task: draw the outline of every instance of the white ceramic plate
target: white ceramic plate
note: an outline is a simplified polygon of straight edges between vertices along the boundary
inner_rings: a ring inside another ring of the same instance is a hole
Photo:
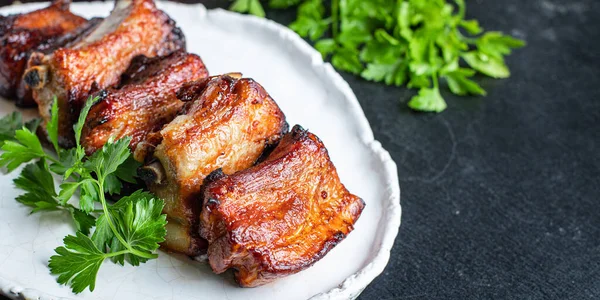
[[[211,74],[239,71],[261,83],[285,112],[289,125],[300,124],[318,135],[324,142],[343,182],[351,192],[363,198],[367,205],[353,232],[318,263],[304,271],[259,288],[243,289],[236,286],[231,272],[215,276],[207,264],[193,261],[186,257],[161,252],[159,258],[139,267],[121,267],[107,262],[100,268],[95,291],[74,295],[68,287],[58,285],[48,270],[47,261],[65,236],[75,232],[67,216],[61,213],[40,213],[29,216],[29,209],[14,201],[19,192],[12,186],[12,180],[20,171],[0,176],[0,286],[0,292],[11,297],[54,299],[58,298],[89,299],[306,299],[354,299],[386,266],[400,223],[400,193],[396,167],[390,156],[373,137],[372,131],[356,98],[349,86],[318,53],[294,33],[285,27],[271,21],[221,10],[207,10],[201,5],[187,5],[171,3],[158,3],[184,30],[187,39],[188,51],[200,54]],[[87,17],[108,15],[113,3],[73,3],[72,10],[76,13]],[[27,12],[46,4],[30,4],[0,8],[0,14]],[[16,109],[13,104],[2,99],[0,103],[0,115],[4,115]]]

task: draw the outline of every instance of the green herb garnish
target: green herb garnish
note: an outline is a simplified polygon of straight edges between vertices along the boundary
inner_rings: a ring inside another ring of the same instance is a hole
[[[471,79],[477,72],[495,78],[507,78],[511,74],[503,59],[514,49],[525,46],[524,42],[498,32],[484,32],[476,20],[465,20],[466,6],[464,0],[455,0],[451,3],[445,0],[331,0],[327,10],[323,0],[269,0],[269,6],[273,8],[286,8],[298,5],[298,19],[288,26],[300,35],[315,42],[315,48],[338,69],[358,75],[365,79],[392,85],[421,89],[408,103],[409,107],[417,111],[440,112],[448,107],[440,92],[440,82],[446,82],[451,92],[457,95],[486,95],[486,91]],[[256,7],[260,4],[258,0],[237,0],[231,8],[236,11],[264,16],[264,10]]]
[[[32,162],[24,167],[19,177],[14,180],[15,186],[26,192],[15,199],[23,204],[32,208],[32,213],[51,210],[63,210],[69,212],[77,229],[76,235],[64,237],[64,245],[55,249],[56,254],[50,258],[49,265],[52,274],[58,275],[57,281],[62,284],[70,285],[74,293],[79,293],[86,289],[94,290],[97,273],[102,263],[108,258],[122,265],[126,262],[135,266],[157,257],[156,251],[166,235],[166,216],[161,213],[165,202],[146,192],[138,191],[121,199],[113,205],[106,202],[105,193],[118,195],[122,186],[122,181],[135,182],[136,170],[139,165],[132,157],[128,146],[131,139],[110,140],[99,150],[89,157],[85,157],[85,152],[80,143],[81,131],[90,108],[98,100],[89,98],[74,126],[76,147],[72,149],[61,149],[58,144],[58,108],[55,101],[51,111],[51,118],[47,125],[48,138],[57,154],[46,152],[35,132],[36,123],[23,124],[21,115],[17,112],[0,119],[0,139],[3,152],[0,156],[0,166],[6,167],[9,172],[14,170],[24,163]],[[57,193],[54,182],[53,173],[60,176],[62,180]],[[68,203],[78,191],[80,196],[78,206]]]

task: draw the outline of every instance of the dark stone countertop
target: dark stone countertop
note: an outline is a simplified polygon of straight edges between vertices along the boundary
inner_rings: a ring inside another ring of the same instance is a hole
[[[485,29],[503,31],[525,39],[529,44],[506,59],[513,75],[504,81],[480,77],[479,81],[488,92],[488,97],[456,97],[444,92],[449,108],[441,114],[412,113],[405,104],[415,91],[367,82],[349,74],[342,74],[353,88],[378,139],[391,154],[398,165],[403,207],[402,225],[387,268],[362,294],[361,299],[600,299],[600,0],[565,1],[557,0],[468,0],[468,16],[478,19]],[[282,11],[267,11],[268,17],[285,24],[293,20],[294,10]],[[228,1],[202,1],[209,7],[227,7]]]

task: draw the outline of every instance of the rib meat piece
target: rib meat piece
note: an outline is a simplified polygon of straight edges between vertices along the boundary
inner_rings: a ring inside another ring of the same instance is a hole
[[[226,75],[211,78],[188,84],[179,92],[180,99],[186,102],[181,115],[177,117],[160,131],[160,142],[152,155],[157,161],[144,168],[143,174],[150,190],[166,202],[164,210],[168,218],[166,241],[162,246],[168,250],[194,256],[200,254],[207,249],[205,241],[199,238],[197,228],[200,203],[199,195],[203,181],[212,171],[221,168],[225,173],[230,174],[250,167],[257,161],[265,149],[276,145],[287,129],[285,117],[275,102],[260,85],[251,79],[237,79]]]
[[[64,43],[68,42],[64,35],[73,31],[86,24],[87,20],[70,12],[69,8],[70,0],[56,0],[48,7],[27,13],[0,17],[0,95],[7,98],[17,98],[18,106],[30,106],[35,104],[32,99],[30,93],[26,93],[24,89],[21,93],[17,93],[22,81],[22,77],[29,56],[32,51],[45,51],[60,41]]]
[[[87,117],[82,133],[81,142],[88,155],[90,155],[105,144],[110,137],[117,139],[127,136],[133,137],[129,147],[134,151],[138,143],[145,140],[148,134],[159,130],[174,118],[184,103],[177,98],[176,92],[184,83],[208,77],[208,72],[199,56],[179,51],[165,57],[148,58],[144,56],[135,57],[128,69],[123,75],[121,82],[116,88],[110,88],[98,93],[103,98],[92,107]],[[144,156],[135,158],[143,162]]]
[[[26,69],[41,64],[45,55],[49,54],[61,47],[68,47],[78,42],[93,30],[102,22],[102,18],[92,18],[87,22],[73,30],[66,33],[58,37],[49,39],[42,43],[31,51],[27,53],[28,59]],[[33,107],[37,105],[33,97],[32,91],[22,78],[20,79],[16,92],[16,102],[17,106],[26,107]]]
[[[123,0],[115,2],[115,7],[109,16],[90,33],[72,46],[58,49],[51,54],[44,56],[37,65],[32,66],[24,73],[24,80],[33,90],[33,97],[39,105],[40,114],[44,121],[41,125],[45,126],[50,117],[49,112],[56,95],[59,109],[59,142],[64,147],[71,147],[74,143],[72,125],[76,122],[81,108],[90,94],[117,84],[121,75],[128,67],[135,56],[144,55],[148,57],[163,56],[185,48],[185,41],[182,33],[165,13],[157,9],[152,0]]]
[[[249,169],[230,175],[215,173],[206,181],[203,193],[203,204],[200,219],[200,235],[209,242],[208,255],[210,266],[217,274],[234,267],[236,280],[242,287],[254,287],[300,271],[311,266],[325,255],[351,232],[365,205],[362,199],[350,193],[342,184],[323,144],[316,136],[297,125],[281,141],[265,161]]]

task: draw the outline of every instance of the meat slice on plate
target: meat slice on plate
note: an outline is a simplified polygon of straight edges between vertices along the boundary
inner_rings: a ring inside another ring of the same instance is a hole
[[[38,104],[44,127],[50,116],[49,112],[55,96],[57,98],[59,111],[59,142],[64,147],[73,146],[74,140],[72,126],[77,120],[80,110],[90,94],[117,84],[121,75],[128,67],[135,56],[144,55],[148,57],[163,56],[186,47],[182,33],[168,16],[157,8],[152,0],[123,0],[116,2],[113,11],[93,30],[79,41],[68,47],[60,48],[38,60],[36,64],[27,69],[24,75],[24,80],[33,90],[33,97]]]
[[[197,228],[200,203],[199,195],[203,181],[213,171],[220,168],[228,175],[252,166],[259,158],[265,149],[276,144],[287,130],[286,118],[275,102],[260,85],[251,79],[237,79],[226,75],[214,77],[185,85],[179,93],[180,98],[186,102],[180,115],[162,129],[155,138],[158,142],[153,155],[155,162],[148,165],[143,169],[143,174],[150,190],[166,202],[164,210],[168,219],[166,240],[162,246],[168,250],[194,256],[201,254],[206,250],[206,242],[199,237]]]
[[[25,70],[26,70],[33,66],[39,65],[43,60],[45,56],[62,47],[68,47],[77,43],[92,31],[102,22],[102,18],[92,18],[87,22],[73,30],[66,33],[58,37],[47,40],[27,53],[28,58]],[[31,89],[22,77],[16,91],[16,105],[24,107],[33,107],[37,105],[33,97],[33,94]]]
[[[199,56],[179,51],[165,57],[148,58],[144,56],[136,57],[128,69],[123,75],[119,86],[102,91],[97,94],[102,98],[91,108],[82,131],[81,143],[88,155],[92,154],[106,143],[110,137],[118,139],[129,135],[132,139],[129,147],[134,151],[138,143],[145,141],[148,134],[158,131],[174,118],[184,103],[177,98],[176,93],[184,83],[201,79],[208,77],[208,72]],[[144,158],[143,155],[134,157],[142,162]]]
[[[7,98],[17,98],[17,104],[21,106],[29,106],[36,103],[32,101],[31,95],[23,90],[19,96],[17,91],[21,85],[23,73],[29,56],[32,51],[44,51],[61,41],[67,42],[62,36],[73,31],[86,24],[87,20],[70,12],[69,7],[70,1],[60,0],[54,2],[48,7],[23,14],[10,15],[5,17],[0,16],[0,95]]]
[[[200,220],[200,235],[209,242],[208,259],[213,270],[219,274],[230,268],[234,268],[236,281],[243,287],[254,287],[300,271],[311,266],[325,255],[351,232],[365,205],[362,199],[350,193],[342,184],[323,144],[318,137],[296,125],[282,140],[264,162],[233,175],[211,174],[203,190],[203,202]]]

